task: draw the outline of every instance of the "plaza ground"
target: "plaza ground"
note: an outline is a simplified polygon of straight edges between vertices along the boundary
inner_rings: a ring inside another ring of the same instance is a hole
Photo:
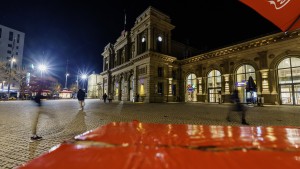
[[[124,122],[136,120],[146,123],[183,124],[212,125],[241,125],[238,115],[234,117],[232,122],[225,121],[227,112],[231,108],[231,104],[182,103],[143,103],[121,102],[103,103],[103,101],[98,99],[87,99],[84,111],[80,111],[78,103],[76,99],[68,100],[48,100],[44,101],[42,107],[37,107],[33,101],[4,101],[0,102],[0,130],[1,134],[0,145],[0,168],[13,168],[22,164],[46,152],[53,147],[66,140],[71,140],[77,135],[114,121],[124,121]],[[272,106],[265,105],[264,107],[248,107],[247,112],[247,120],[251,126],[300,126],[300,108],[297,106],[280,106],[276,105]],[[33,119],[40,110],[40,115],[38,120],[37,131],[38,135],[42,136],[44,140],[38,141],[30,141]]]

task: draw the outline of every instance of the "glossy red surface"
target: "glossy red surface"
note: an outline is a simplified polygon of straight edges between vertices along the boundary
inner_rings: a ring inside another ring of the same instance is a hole
[[[19,167],[23,169],[48,168],[62,169],[69,168],[75,169],[79,168],[130,169],[193,169],[197,168],[214,169],[241,169],[264,169],[268,168],[277,169],[300,169],[300,129],[293,127],[254,127],[248,126],[244,127],[232,126],[217,126],[160,124],[140,123],[135,121],[131,123],[114,122],[85,133],[76,137],[77,142],[71,143],[63,143],[53,150]]]

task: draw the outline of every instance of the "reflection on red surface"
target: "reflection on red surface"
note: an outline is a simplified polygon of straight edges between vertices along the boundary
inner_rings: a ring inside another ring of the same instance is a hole
[[[224,147],[253,146],[258,147],[262,146],[267,147],[284,148],[288,147],[299,148],[300,144],[300,128],[284,127],[272,127],[228,126],[198,125],[180,124],[159,124],[147,123],[131,122],[133,123],[114,122],[91,131],[76,137],[79,140],[88,140],[104,142],[115,144],[128,144],[159,145],[182,146],[213,146]]]
[[[290,169],[300,169],[300,129],[293,127],[254,127],[248,126],[244,127],[232,126],[216,126],[177,124],[162,124],[140,123],[136,121],[131,123],[118,122],[114,122],[85,133],[76,137],[77,142],[71,143],[63,143],[54,150],[43,155],[18,168],[46,168],[93,168],[116,169],[193,169],[197,168],[214,169],[239,169],[255,168]]]

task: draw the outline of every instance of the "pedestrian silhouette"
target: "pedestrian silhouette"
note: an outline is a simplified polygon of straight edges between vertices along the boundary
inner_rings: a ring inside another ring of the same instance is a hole
[[[104,93],[102,97],[104,101],[105,104],[106,102],[107,97],[108,97],[106,93]]]
[[[37,109],[35,115],[33,119],[32,128],[32,135],[31,140],[41,140],[42,138],[42,137],[37,135],[37,127],[39,119],[40,113],[41,115],[42,107],[41,109],[42,104],[42,100],[41,100],[43,96],[42,97],[42,92],[43,91],[39,90],[36,95],[34,99],[35,103],[36,101]]]
[[[113,102],[112,101],[113,97],[112,99],[112,94],[109,93],[108,98],[109,102]]]
[[[231,122],[231,113],[233,112],[237,112],[238,114],[241,118],[241,123],[244,125],[249,125],[246,121],[246,109],[243,105],[242,103],[241,105],[240,99],[238,93],[239,93],[238,90],[235,89],[233,92],[233,94],[231,96],[231,100],[234,104],[230,109],[228,112],[226,119],[229,122]]]
[[[79,89],[77,93],[77,98],[79,102],[80,108],[80,110],[83,110],[85,105],[85,92],[81,89]]]
[[[139,102],[139,94],[137,92],[135,98],[136,96],[136,102]]]

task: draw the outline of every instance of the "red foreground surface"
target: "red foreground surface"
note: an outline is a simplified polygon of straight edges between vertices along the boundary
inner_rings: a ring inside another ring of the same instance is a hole
[[[85,133],[75,137],[76,141],[63,143],[37,158],[19,167],[19,169],[64,169],[68,168],[73,169],[90,169],[94,168],[109,169],[193,169],[197,168],[206,169],[264,169],[268,168],[277,169],[300,169],[300,128],[293,127],[273,126],[268,127],[252,126],[220,126],[204,125],[172,124],[162,124],[142,123],[135,121],[129,123],[123,122],[114,122]]]

